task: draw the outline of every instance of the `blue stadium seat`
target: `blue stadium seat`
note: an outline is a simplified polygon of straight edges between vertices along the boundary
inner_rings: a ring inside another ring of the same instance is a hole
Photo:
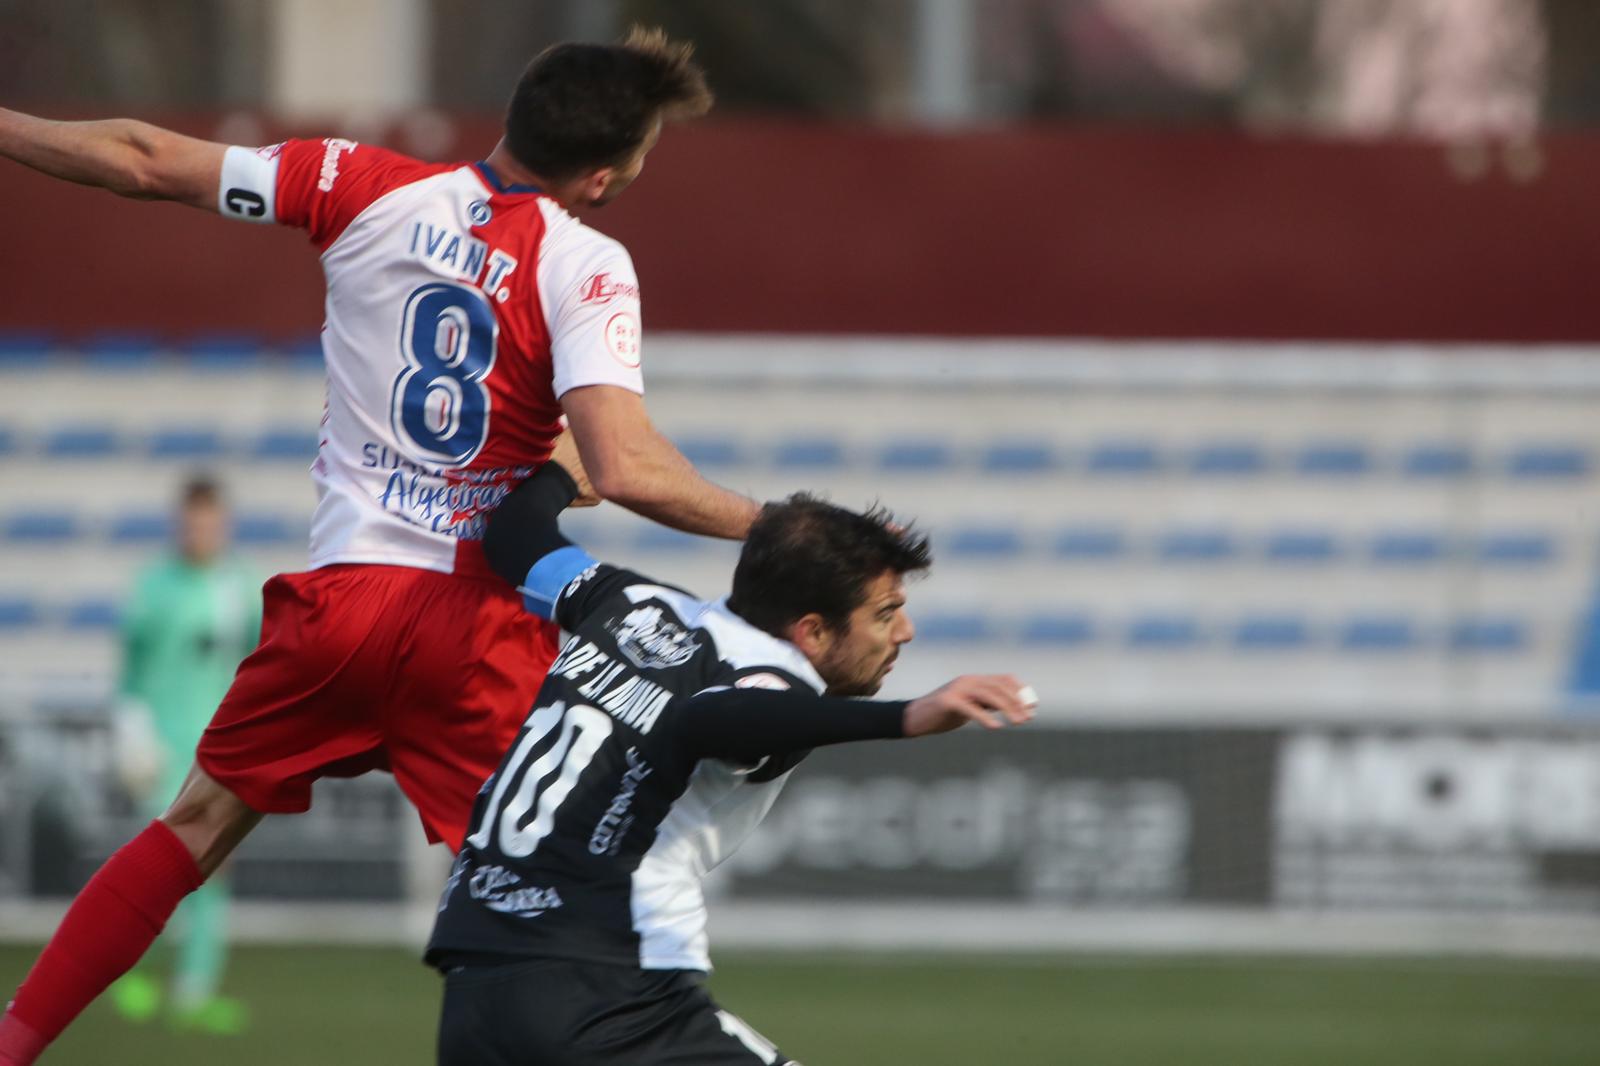
[[[1225,530],[1174,530],[1160,535],[1156,551],[1163,561],[1178,563],[1210,563],[1223,562],[1234,558],[1237,553],[1237,547],[1233,539]]]
[[[1557,552],[1551,536],[1535,532],[1505,532],[1485,535],[1478,543],[1477,556],[1480,562],[1490,565],[1537,565],[1553,561]]]
[[[175,523],[170,515],[163,513],[136,513],[117,516],[113,521],[109,535],[112,543],[129,544],[145,544],[166,541],[173,536]]]
[[[265,429],[249,444],[248,451],[251,458],[260,461],[288,461],[307,463],[312,461],[318,451],[319,437],[315,431],[293,427],[279,427]]]
[[[1415,626],[1409,619],[1385,616],[1371,616],[1351,619],[1341,629],[1339,643],[1342,648],[1349,651],[1402,651],[1416,648],[1421,641]]]
[[[224,453],[224,446],[219,433],[211,428],[163,429],[153,434],[149,442],[149,454],[152,459],[200,461],[213,460],[221,457]]]
[[[1105,560],[1115,558],[1123,554],[1126,549],[1126,538],[1122,532],[1113,528],[1101,527],[1066,528],[1056,535],[1053,552],[1062,559],[1079,560]]]
[[[59,346],[59,339],[50,333],[28,330],[0,330],[0,365],[32,366],[49,357]]]
[[[1305,647],[1310,641],[1310,625],[1302,618],[1290,615],[1261,615],[1245,617],[1238,622],[1233,631],[1232,640],[1235,647],[1244,650],[1291,650]]]
[[[89,337],[76,347],[88,362],[103,368],[139,368],[159,356],[166,348],[154,335],[134,332],[102,332]]]
[[[115,601],[103,599],[88,599],[71,604],[68,609],[65,620],[66,627],[71,630],[88,631],[97,631],[114,629],[120,624],[121,614],[120,607]]]
[[[235,370],[248,365],[262,358],[267,347],[262,338],[251,334],[228,332],[202,334],[192,338],[181,346],[180,351],[195,369]]]
[[[1365,474],[1371,469],[1372,460],[1365,446],[1358,442],[1322,442],[1309,444],[1303,448],[1295,458],[1294,466],[1296,471],[1303,475],[1334,475],[1347,476]]]
[[[676,443],[679,451],[697,467],[706,468],[735,466],[745,462],[741,447],[735,440],[728,438],[686,438]]]
[[[939,441],[921,440],[888,441],[883,447],[879,456],[879,464],[882,469],[905,472],[923,472],[947,469],[953,465],[953,454],[948,446]]]
[[[7,430],[0,430],[0,456],[8,456],[14,454],[19,450],[19,443],[15,435],[11,432]]]
[[[68,427],[52,431],[45,440],[44,453],[47,457],[58,459],[101,458],[116,454],[124,445],[118,434],[108,427],[83,426],[79,427]]]
[[[12,630],[30,628],[39,625],[42,614],[37,604],[33,600],[18,596],[0,596],[0,630]]]
[[[1090,474],[1106,476],[1143,475],[1158,472],[1162,466],[1160,451],[1153,443],[1133,441],[1104,441],[1092,446],[1086,458],[1085,469]]]
[[[80,535],[79,523],[72,514],[64,512],[34,512],[14,515],[7,519],[4,529],[7,540],[39,544],[60,544],[74,539]]]
[[[1516,448],[1508,458],[1507,471],[1511,477],[1522,478],[1580,477],[1589,474],[1591,463],[1588,451],[1582,447],[1566,445],[1529,445]]]
[[[1075,646],[1093,642],[1096,638],[1096,628],[1092,619],[1088,615],[1065,613],[1032,615],[1024,620],[1020,633],[1020,642],[1030,645]]]
[[[989,473],[1028,474],[1044,472],[1056,468],[1057,460],[1053,446],[1047,441],[1008,441],[991,443],[984,451],[980,463],[982,469]]]
[[[1440,443],[1413,446],[1402,459],[1402,471],[1406,476],[1422,478],[1441,478],[1466,476],[1474,471],[1476,464],[1471,451],[1466,445]]]
[[[303,366],[308,369],[312,367],[322,367],[323,357],[320,334],[312,334],[291,339],[274,345],[279,357],[291,363]]]
[[[1189,456],[1188,467],[1191,474],[1213,476],[1249,476],[1263,473],[1267,466],[1266,452],[1258,445],[1246,442],[1216,442],[1197,447]]]
[[[1528,643],[1526,628],[1520,621],[1513,619],[1484,619],[1460,619],[1452,625],[1449,636],[1450,649],[1459,652],[1506,652],[1522,650]]]
[[[279,516],[267,514],[238,515],[234,520],[233,533],[234,542],[242,546],[271,546],[292,544],[304,538],[304,529]]]
[[[995,559],[1015,558],[1023,553],[1023,537],[1013,529],[993,527],[969,527],[953,531],[947,538],[940,538],[939,547],[956,557]]]
[[[1401,531],[1379,532],[1372,540],[1370,547],[1371,558],[1374,562],[1387,565],[1422,565],[1440,561],[1446,555],[1446,540],[1442,535],[1430,533]]]
[[[1331,534],[1313,531],[1284,531],[1269,535],[1265,549],[1265,557],[1270,562],[1296,565],[1328,562],[1336,558],[1339,552],[1337,543]]]
[[[1130,647],[1153,650],[1181,649],[1193,647],[1199,643],[1202,631],[1197,621],[1191,617],[1168,615],[1151,615],[1133,619],[1127,628],[1126,641]]]
[[[836,440],[823,438],[809,439],[794,439],[780,442],[774,452],[774,465],[781,469],[802,470],[831,470],[841,468],[845,462],[844,450]]]
[[[993,639],[994,632],[990,623],[982,615],[967,613],[936,613],[916,617],[915,624],[918,639],[931,643],[967,643],[987,641]]]

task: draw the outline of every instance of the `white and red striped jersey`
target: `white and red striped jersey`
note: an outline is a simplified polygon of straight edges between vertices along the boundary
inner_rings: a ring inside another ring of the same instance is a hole
[[[381,563],[447,572],[486,573],[479,546],[486,512],[545,460],[560,429],[560,396],[572,388],[603,383],[642,392],[639,288],[631,260],[622,245],[577,221],[537,188],[504,184],[484,163],[423,163],[387,150],[334,138],[227,150],[219,190],[219,211],[230,218],[303,227],[321,253],[327,292],[322,339],[328,394],[313,475],[318,497],[311,530],[310,567],[341,563]]]

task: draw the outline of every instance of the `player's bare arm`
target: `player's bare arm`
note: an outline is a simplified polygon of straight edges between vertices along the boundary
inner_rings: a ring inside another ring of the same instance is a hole
[[[119,195],[136,199],[167,200],[216,211],[225,145],[194,138],[136,120],[54,121],[0,108],[0,154],[55,178],[110,190]]]
[[[710,482],[652,425],[640,396],[622,387],[599,385],[571,389],[560,398],[595,494],[655,521],[686,532],[742,540],[760,509],[758,502]]]

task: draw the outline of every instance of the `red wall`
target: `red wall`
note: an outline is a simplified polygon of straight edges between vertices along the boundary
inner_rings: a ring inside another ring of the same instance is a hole
[[[656,329],[1156,337],[1498,340],[1600,340],[1600,299],[1596,299],[1600,137],[1552,136],[1543,141],[1544,171],[1531,181],[1514,181],[1498,160],[1476,181],[1458,178],[1439,147],[1262,140],[1235,133],[1057,127],[946,135],[775,123],[724,122],[669,130],[638,184],[616,204],[587,218],[631,247],[641,275],[648,326]],[[320,319],[320,280],[314,253],[297,233],[227,223],[178,206],[132,203],[0,165],[2,329],[49,329],[71,337],[111,328],[177,334],[243,329],[282,339],[314,333]],[[458,125],[455,155],[477,157],[494,142],[493,121]]]

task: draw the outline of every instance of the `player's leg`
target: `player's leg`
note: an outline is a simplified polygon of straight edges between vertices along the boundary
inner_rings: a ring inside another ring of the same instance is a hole
[[[199,886],[260,820],[260,815],[196,767],[170,809],[109,858],[78,895],[0,1021],[0,1066],[28,1066],[104,988],[134,965],[154,941],[180,901]]]
[[[660,1052],[650,1061],[665,1066],[802,1066],[799,1062],[788,1057],[773,1043],[740,1018],[721,1008],[713,1001],[698,976],[685,975],[684,980],[692,987],[686,988],[672,1025],[663,1037]]]

